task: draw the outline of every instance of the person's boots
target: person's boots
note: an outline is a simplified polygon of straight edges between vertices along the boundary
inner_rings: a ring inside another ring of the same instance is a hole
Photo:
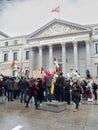
[[[26,105],[27,109],[29,107],[27,103]]]
[[[77,112],[78,110],[76,108],[72,111],[74,112]]]

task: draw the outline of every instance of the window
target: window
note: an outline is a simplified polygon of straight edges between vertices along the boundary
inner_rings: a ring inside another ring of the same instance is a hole
[[[95,29],[95,34],[98,34],[98,28]]]
[[[18,41],[16,40],[14,40],[14,45],[17,45]]]
[[[5,42],[5,46],[8,46],[8,42]]]
[[[6,52],[4,55],[4,61],[8,61],[8,54]]]
[[[17,52],[14,52],[13,55],[13,60],[16,61],[17,59]]]
[[[98,65],[97,67],[97,77],[98,75]]]
[[[26,42],[28,45],[29,41],[29,40],[27,40]]]
[[[96,53],[98,53],[98,42],[96,45]]]
[[[26,51],[26,59],[29,59],[29,51]]]

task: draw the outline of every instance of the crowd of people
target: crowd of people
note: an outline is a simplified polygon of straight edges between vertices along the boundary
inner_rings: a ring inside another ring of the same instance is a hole
[[[16,100],[14,99],[19,99],[20,102],[25,104],[26,107],[29,107],[30,100],[31,100],[33,96],[34,99],[35,109],[38,109],[42,102],[47,102],[47,101],[51,102],[54,100],[58,101],[59,102],[67,102],[68,105],[70,105],[72,101],[75,103],[75,109],[73,110],[74,112],[78,111],[79,106],[79,102],[81,102],[81,98],[86,100],[89,101],[97,100],[97,92],[98,86],[96,82],[94,80],[91,84],[90,82],[85,80],[81,80],[77,78],[73,79],[69,79],[63,76],[63,75],[62,71],[57,78],[54,78],[54,77],[50,75],[43,78],[30,78],[28,79],[24,77],[18,78],[8,77],[2,76],[0,79],[0,95],[1,97],[3,93],[7,98],[7,102]]]

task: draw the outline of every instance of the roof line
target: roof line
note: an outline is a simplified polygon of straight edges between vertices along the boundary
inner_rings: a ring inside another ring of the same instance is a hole
[[[63,20],[59,19],[54,18],[56,19],[54,19],[41,27],[32,33],[28,35],[29,38],[33,36],[37,33],[42,31],[45,27],[47,27],[53,23],[56,22],[61,22],[65,24],[67,24],[71,26],[75,26],[86,30],[87,29],[91,29],[85,26],[74,23]]]
[[[7,38],[11,37],[10,36],[1,31],[0,30],[0,34],[6,37]]]

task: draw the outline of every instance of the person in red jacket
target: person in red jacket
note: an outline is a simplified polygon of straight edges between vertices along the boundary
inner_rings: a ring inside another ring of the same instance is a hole
[[[27,108],[30,101],[30,100],[34,95],[35,108],[36,109],[38,109],[37,97],[39,89],[36,84],[36,80],[35,79],[31,79],[29,83],[29,86],[27,92],[28,90],[29,97],[26,103],[26,106]]]

